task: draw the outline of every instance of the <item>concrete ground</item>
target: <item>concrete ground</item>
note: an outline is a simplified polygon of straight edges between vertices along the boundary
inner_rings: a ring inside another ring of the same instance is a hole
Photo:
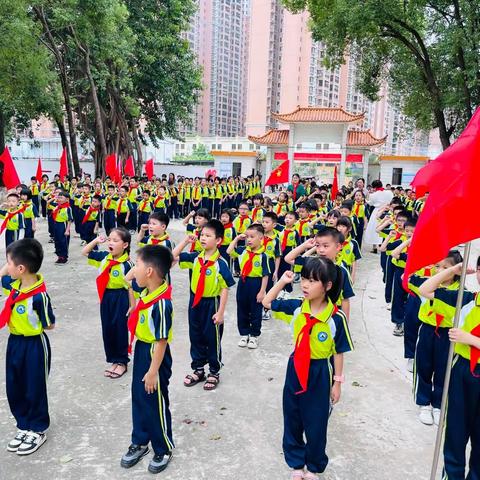
[[[95,280],[96,272],[80,255],[79,238],[73,238],[70,249],[71,259],[67,266],[54,266],[53,245],[46,243],[46,222],[40,221],[38,238],[44,243],[46,252],[43,270],[57,319],[57,328],[48,334],[52,345],[52,367],[49,385],[51,423],[47,443],[34,455],[21,458],[0,448],[0,479],[70,480],[137,479],[152,478],[147,471],[147,458],[128,472],[120,468],[119,461],[130,442],[131,417],[130,408],[130,373],[119,380],[105,379],[102,374],[105,367]],[[282,389],[287,359],[292,347],[291,331],[281,322],[265,321],[258,351],[237,348],[234,286],[229,298],[223,344],[225,365],[218,391],[205,393],[200,385],[187,390],[181,383],[189,369],[189,351],[187,309],[188,275],[176,267],[173,272],[175,314],[173,351],[174,369],[170,392],[176,448],[173,462],[162,476],[171,480],[228,479],[280,480],[290,478],[282,453]],[[326,480],[415,480],[428,478],[436,429],[419,424],[411,393],[411,375],[406,372],[403,356],[403,339],[392,336],[392,325],[384,303],[378,256],[366,252],[360,264],[350,324],[356,351],[346,355],[346,380],[340,404],[334,408],[329,427],[328,454],[331,462],[322,478]],[[15,424],[9,410],[4,388],[5,372],[0,370],[0,439],[6,445],[15,432]],[[176,242],[182,237],[183,226],[174,221],[169,231]],[[5,351],[8,333],[4,330],[0,335],[0,350]]]

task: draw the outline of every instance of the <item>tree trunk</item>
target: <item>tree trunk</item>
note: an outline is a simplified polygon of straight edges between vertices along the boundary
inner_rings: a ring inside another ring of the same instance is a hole
[[[3,111],[0,107],[0,155],[5,149],[5,139],[6,123],[6,119]]]
[[[63,121],[63,117],[56,117],[55,121],[57,125],[61,139],[62,147],[66,149],[67,155],[67,159],[70,175],[78,175],[75,171],[72,163],[72,159],[69,146],[67,133]]]

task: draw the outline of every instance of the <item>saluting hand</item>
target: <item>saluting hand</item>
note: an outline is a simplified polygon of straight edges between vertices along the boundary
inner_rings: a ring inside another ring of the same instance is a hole
[[[280,282],[282,282],[286,284],[292,283],[295,275],[293,271],[289,270],[291,271],[285,271],[280,279]]]
[[[144,231],[148,230],[149,227],[148,224],[142,224],[141,226],[141,230]]]

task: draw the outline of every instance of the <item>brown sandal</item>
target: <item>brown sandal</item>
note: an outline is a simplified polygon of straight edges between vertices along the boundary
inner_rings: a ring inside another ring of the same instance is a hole
[[[204,370],[196,370],[190,375],[191,374],[186,375],[186,376],[183,383],[185,387],[191,387],[205,380],[205,374]],[[188,384],[187,382],[188,379]]]
[[[219,374],[212,374],[210,373],[207,377],[206,381],[203,387],[204,391],[212,391],[216,389],[220,381],[219,376]]]
[[[110,378],[115,379],[121,378],[122,376],[126,374],[128,369],[127,365],[121,364],[116,364],[116,365],[115,369],[118,366],[122,366],[126,369],[121,373],[117,373],[116,371],[112,371],[110,375]]]

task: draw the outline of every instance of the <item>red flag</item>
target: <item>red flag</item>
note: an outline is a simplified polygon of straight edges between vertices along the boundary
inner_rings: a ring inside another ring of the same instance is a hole
[[[135,171],[133,157],[131,156],[129,156],[126,161],[124,169],[124,174],[129,176],[131,177],[135,176]]]
[[[281,184],[288,183],[289,179],[289,160],[285,160],[287,161],[282,162],[279,166],[272,171],[270,175],[265,184],[265,186]]]
[[[64,146],[60,159],[60,166],[59,173],[60,179],[63,183],[66,175],[68,175],[67,153],[67,152],[65,147]]]
[[[21,183],[8,148],[9,147],[5,147],[5,149],[0,156],[0,161],[3,165],[3,182],[6,188],[9,189],[17,187]]]
[[[154,174],[154,160],[152,159],[150,159],[145,162],[145,172],[148,178],[150,181]]]
[[[409,275],[424,267],[435,263],[443,259],[453,247],[480,237],[480,222],[472,221],[471,211],[465,205],[475,205],[478,201],[478,179],[480,175],[480,163],[478,159],[480,155],[480,109],[477,109],[466,128],[455,143],[447,149],[435,160],[421,169],[416,175],[417,185],[424,186],[428,185],[429,195],[416,227],[408,253],[408,257],[403,282],[405,288]]]
[[[334,173],[331,191],[331,199],[334,200],[339,191],[338,185],[337,170],[337,166],[335,166],[334,169]]]
[[[41,183],[42,179],[43,172],[41,160],[39,157],[38,161],[36,174],[36,178],[39,183]]]
[[[117,180],[117,163],[116,154],[114,153],[112,154],[107,156],[105,160],[105,172],[108,177],[114,182]]]

